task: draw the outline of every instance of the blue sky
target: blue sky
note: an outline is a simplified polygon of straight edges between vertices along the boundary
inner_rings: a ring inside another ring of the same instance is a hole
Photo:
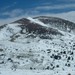
[[[67,13],[70,15],[70,12],[73,17],[75,14],[74,15],[75,11],[75,0],[0,0],[0,24],[3,20],[4,23],[5,19],[7,21],[9,19],[11,19],[13,21],[12,19],[16,19],[15,18],[17,19],[22,17],[38,15],[50,15],[48,14],[53,15],[53,14],[56,15],[61,16],[59,15],[63,14],[61,15],[66,16],[68,16]],[[63,15],[64,13],[65,14],[67,15]]]

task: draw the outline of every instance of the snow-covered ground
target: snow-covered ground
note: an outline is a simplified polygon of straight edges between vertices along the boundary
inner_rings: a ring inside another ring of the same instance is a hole
[[[18,70],[14,71],[7,69],[9,70],[4,70],[4,69],[0,71],[0,75],[11,75],[9,74],[13,75],[75,75],[75,72],[73,71],[70,71],[70,70],[68,71],[68,70],[66,71],[60,71],[59,74],[57,73],[53,70],[54,71],[46,70]],[[69,71],[71,72],[71,74],[67,72],[70,72]]]
[[[6,27],[0,30],[0,75],[11,75],[9,74],[14,75],[75,75],[75,39],[74,41],[75,36],[74,35],[67,32],[65,32],[58,30],[64,34],[64,36],[58,36],[52,35],[53,39],[42,39],[38,37],[40,36],[37,36],[34,38],[30,36],[31,37],[27,37],[30,35],[34,35],[32,33],[30,34],[21,34],[20,32],[21,28],[18,25],[20,24],[8,24]],[[36,20],[36,21],[31,18],[27,18],[32,22],[37,23],[43,26],[45,26],[47,25],[43,24],[40,22]],[[19,36],[20,37],[15,37],[15,36]],[[12,39],[14,40],[11,40]]]

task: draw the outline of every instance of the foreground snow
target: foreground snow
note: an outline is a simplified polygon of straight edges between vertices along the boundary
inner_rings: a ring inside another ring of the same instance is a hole
[[[6,70],[2,69],[2,71],[0,68],[0,75],[70,75],[70,73],[67,72],[71,72],[71,74],[71,75],[75,75],[75,71],[67,70],[69,71],[60,71],[59,73],[55,71],[47,70],[19,70],[13,71],[9,69],[8,70],[4,69]]]

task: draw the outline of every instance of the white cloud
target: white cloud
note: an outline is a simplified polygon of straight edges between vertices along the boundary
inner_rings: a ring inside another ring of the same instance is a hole
[[[14,10],[7,12],[2,13],[1,15],[3,16],[14,17],[21,15],[24,11],[21,9],[14,9]]]
[[[47,5],[41,6],[39,6],[34,9],[39,10],[47,10],[58,9],[71,8],[75,8],[75,4],[64,4],[62,5],[54,5],[50,6],[52,5],[45,6]]]
[[[55,14],[49,14],[48,12],[47,16],[59,17],[60,18],[71,21],[75,23],[75,11],[69,11],[71,12],[67,12]]]

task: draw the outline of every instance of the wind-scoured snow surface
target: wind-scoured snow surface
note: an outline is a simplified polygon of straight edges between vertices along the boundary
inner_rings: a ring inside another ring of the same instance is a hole
[[[37,19],[34,19],[30,17],[27,18],[27,19],[34,23],[35,23],[39,24],[43,26],[50,27],[44,24],[44,23]]]
[[[27,22],[24,24],[16,22],[18,23],[14,23],[8,24],[6,26],[2,27],[0,27],[0,75],[32,75],[75,75],[75,34],[72,33],[74,32],[70,32],[62,30],[56,27],[52,27],[51,24],[46,24],[41,21],[38,19],[34,19],[29,17],[28,19],[27,17]],[[40,29],[39,31],[38,27],[44,31],[44,30],[48,32],[45,33],[43,32],[39,33]],[[33,30],[31,30],[31,28],[36,28]],[[51,30],[48,28],[54,28]],[[47,30],[47,29],[49,29],[49,33]],[[28,22],[28,26],[27,24]],[[36,29],[38,30],[35,30]],[[60,33],[62,34],[59,34]]]

